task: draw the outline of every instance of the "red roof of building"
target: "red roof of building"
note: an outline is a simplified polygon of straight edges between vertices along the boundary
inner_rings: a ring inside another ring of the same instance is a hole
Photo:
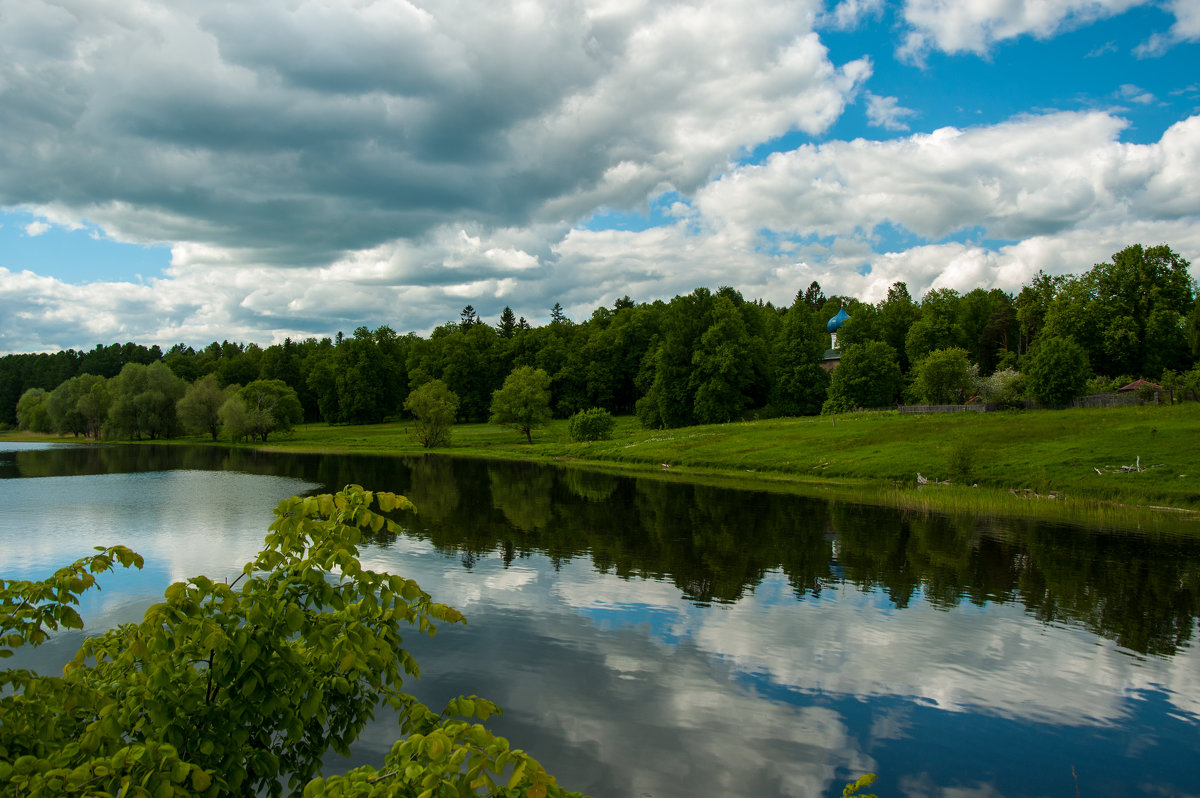
[[[1142,388],[1156,389],[1161,390],[1163,386],[1148,381],[1144,379],[1139,379],[1119,389],[1121,391],[1125,391],[1136,390]]]

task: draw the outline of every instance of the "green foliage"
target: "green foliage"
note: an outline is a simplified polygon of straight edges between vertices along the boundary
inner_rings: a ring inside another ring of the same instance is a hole
[[[901,385],[901,374],[896,351],[886,343],[879,341],[867,341],[847,348],[831,377],[828,397],[822,409],[822,413],[838,413],[851,411],[857,408],[874,408],[893,404]]]
[[[1072,337],[1082,347],[1096,370],[1110,376],[1122,373],[1141,374],[1159,374],[1165,368],[1177,369],[1183,366],[1189,353],[1187,318],[1195,310],[1196,296],[1195,284],[1189,272],[1190,264],[1166,246],[1145,247],[1134,244],[1114,254],[1108,263],[1097,264],[1085,274],[1066,278],[1045,311],[1045,336]]]
[[[522,366],[515,369],[506,379],[502,387],[493,393],[490,422],[511,427],[524,434],[528,442],[532,443],[531,431],[546,424],[551,419],[550,400],[550,378],[546,371],[528,366]]]
[[[251,423],[250,412],[245,402],[236,392],[241,386],[228,386],[233,389],[233,393],[228,397],[219,410],[219,422],[222,428],[234,443],[240,443],[248,438],[248,429]]]
[[[506,340],[512,339],[515,334],[516,328],[516,319],[511,307],[506,305],[501,313],[500,320],[497,330],[498,335]]]
[[[215,375],[209,374],[199,379],[187,388],[184,396],[177,404],[177,413],[182,424],[188,430],[210,434],[213,441],[217,440],[222,424],[220,413],[222,407],[230,397],[232,392],[221,388]]]
[[[931,404],[955,404],[964,402],[970,395],[974,386],[974,375],[966,351],[960,348],[934,350],[916,365],[915,372],[914,389],[925,402]]]
[[[184,383],[164,363],[156,362],[147,366],[136,363],[125,364],[118,375],[108,381],[107,386],[111,402],[104,430],[105,435],[139,440],[146,438],[153,440],[177,435],[181,428],[176,411],[176,404],[186,390]]]
[[[1030,359],[1028,368],[1029,390],[1037,401],[1047,407],[1062,407],[1084,393],[1091,371],[1087,355],[1083,348],[1071,338],[1044,335]]]
[[[611,437],[615,425],[615,421],[609,412],[601,408],[594,408],[587,410],[581,410],[568,420],[568,433],[572,441],[592,441],[605,440]]]
[[[396,357],[389,357],[386,351],[394,343],[395,333],[385,326],[373,333],[365,327],[358,327],[352,338],[345,338],[336,348],[333,367],[333,379],[336,390],[337,418],[332,420],[355,424],[378,423],[398,409],[401,393],[401,376],[399,370],[402,364]]]
[[[842,794],[842,798],[878,798],[874,794],[858,792],[872,785],[876,780],[876,774],[867,773],[861,776],[855,781],[844,786]]]
[[[400,689],[405,676],[417,674],[417,663],[403,647],[403,633],[413,629],[432,636],[438,624],[464,621],[455,609],[436,603],[411,580],[365,569],[357,557],[362,537],[399,529],[382,514],[412,507],[406,498],[350,486],[337,494],[287,499],[278,506],[262,551],[244,567],[240,587],[199,576],[171,585],[139,624],[126,624],[87,640],[61,677],[45,677],[21,670],[0,671],[0,792],[25,796],[172,796],[281,795],[285,789],[313,796],[567,795],[537,762],[476,722],[499,712],[495,705],[472,696],[453,700],[437,714]],[[40,582],[0,582],[0,657],[18,646],[44,643],[49,630],[82,626],[73,605],[100,573],[119,565],[141,567],[141,558],[120,546],[83,559]],[[327,750],[345,753],[382,703],[398,712],[402,737],[379,769],[366,767],[324,779],[318,773]]]
[[[30,388],[21,395],[16,406],[16,418],[17,428],[37,433],[45,433],[53,430],[46,402],[49,395],[43,388]]]
[[[803,303],[798,302],[786,313],[774,347],[773,369],[774,375],[770,396],[770,404],[776,413],[786,416],[814,415],[819,412],[828,390],[829,373],[819,365],[824,352],[824,344],[828,337],[820,320],[809,308],[807,298]]]
[[[1024,375],[1012,369],[1001,369],[986,377],[976,379],[975,389],[985,403],[995,403],[1007,408],[1016,408],[1023,407],[1026,379]]]
[[[280,380],[257,380],[237,390],[221,407],[219,414],[220,421],[229,431],[232,439],[236,441],[247,437],[252,441],[266,442],[270,434],[275,432],[284,433],[290,432],[294,425],[303,421],[303,410],[295,390]]]
[[[920,314],[920,309],[909,293],[906,283],[898,281],[889,287],[886,299],[878,305],[878,323],[882,340],[892,346],[902,357],[901,370],[907,373],[909,364],[905,348],[906,337],[910,328]]]
[[[655,397],[650,394],[637,400],[635,407],[635,414],[639,422],[644,429],[661,429],[665,426],[658,408],[658,404]]]
[[[718,295],[713,300],[711,325],[704,331],[692,356],[692,372],[690,382],[695,387],[693,410],[695,420],[700,423],[720,423],[741,419],[746,408],[755,404],[755,395],[765,393],[766,377],[766,349],[763,341],[752,336],[742,312],[728,296]]]
[[[935,350],[961,347],[965,336],[960,320],[962,299],[955,291],[948,289],[936,289],[928,292],[923,299],[919,316],[910,326],[904,340],[904,353],[911,364],[915,364]]]
[[[99,437],[100,429],[107,415],[108,399],[106,380],[102,377],[89,374],[83,374],[64,381],[50,393],[47,399],[47,408],[53,428],[61,434],[70,434],[76,436],[82,434]]]
[[[972,481],[976,472],[976,461],[979,450],[978,445],[967,437],[962,437],[955,441],[950,449],[947,461],[947,469],[950,479],[957,482],[966,483]]]
[[[1189,398],[1193,401],[1200,401],[1200,363],[1189,371],[1182,374],[1176,374],[1172,372],[1164,372],[1162,383],[1166,388],[1171,388],[1177,391],[1176,401],[1182,401]]]
[[[451,436],[450,431],[456,419],[459,401],[457,397],[442,380],[433,380],[412,391],[404,402],[404,408],[411,413],[416,421],[415,435],[425,448],[449,445]]]
[[[76,410],[83,419],[86,433],[97,440],[100,439],[104,424],[107,419],[111,403],[111,399],[108,388],[108,381],[102,377],[83,374],[79,379],[91,378],[90,386],[85,392],[81,392],[76,403]]]

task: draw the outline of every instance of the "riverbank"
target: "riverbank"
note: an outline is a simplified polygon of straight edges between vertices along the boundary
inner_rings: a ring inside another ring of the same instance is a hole
[[[802,493],[925,511],[965,512],[1042,517],[1146,528],[1200,528],[1200,403],[1173,406],[917,416],[883,412],[768,420],[666,430],[643,430],[632,417],[619,418],[612,440],[577,444],[569,440],[565,420],[535,431],[533,445],[512,429],[482,424],[455,426],[451,446],[426,451],[411,436],[411,425],[403,422],[362,426],[307,425],[258,447],[279,451],[407,455],[429,453],[535,461],[644,474],[660,477]],[[62,440],[40,436],[21,436],[27,440]],[[188,438],[183,443],[199,444],[202,438]],[[918,473],[930,482],[919,486]]]

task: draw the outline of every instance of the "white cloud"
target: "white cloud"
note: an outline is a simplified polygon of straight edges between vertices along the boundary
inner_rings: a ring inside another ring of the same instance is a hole
[[[1175,39],[1179,41],[1194,41],[1200,39],[1200,5],[1192,0],[1168,0],[1167,6],[1176,19],[1171,31]]]
[[[871,125],[889,130],[897,131],[908,130],[909,126],[903,121],[907,117],[916,116],[917,112],[911,109],[900,106],[898,98],[880,96],[867,92],[863,95],[867,101],[867,114],[868,120]]]
[[[852,141],[806,146],[792,152],[774,154],[764,165],[741,168],[700,192],[696,203],[706,218],[746,229],[766,229],[799,236],[862,237],[886,221],[931,241],[980,227],[988,238],[1015,240],[1072,233],[1075,229],[1127,229],[1134,221],[1173,221],[1200,216],[1200,190],[1182,176],[1194,173],[1200,150],[1200,116],[1173,125],[1155,145],[1129,145],[1118,140],[1125,121],[1104,113],[1061,113],[1019,119],[997,125],[966,129],[949,128],[886,142]]]
[[[1108,54],[1118,52],[1119,48],[1115,41],[1109,41],[1088,52],[1085,56],[1085,58],[1095,58]]]
[[[47,232],[51,229],[51,225],[43,221],[38,220],[25,225],[23,229],[28,236],[33,237],[39,236]]]
[[[908,32],[899,50],[900,57],[920,63],[931,49],[949,53],[972,53],[983,57],[998,43],[1023,36],[1048,39],[1063,32],[1086,26],[1098,20],[1117,16],[1133,8],[1152,4],[1152,0],[1039,0],[1035,2],[1011,2],[1007,0],[905,0],[902,13]],[[1168,33],[1156,33],[1134,50],[1138,57],[1156,57],[1177,43],[1200,39],[1200,5],[1193,0],[1167,0],[1162,5],[1175,19]],[[1091,57],[1115,50],[1115,45],[1110,42],[1089,53]]]
[[[1133,84],[1122,84],[1115,95],[1120,99],[1144,105],[1153,104],[1156,100],[1155,96],[1151,93],[1144,90]]]
[[[0,205],[33,215],[34,224],[87,229],[115,240],[170,245],[171,266],[143,284],[100,282],[81,287],[10,267],[0,285],[0,351],[19,351],[126,339],[165,344],[232,338],[263,343],[382,324],[425,333],[471,303],[485,320],[495,319],[504,305],[540,324],[557,301],[576,319],[626,294],[643,301],[724,283],[780,304],[815,278],[829,291],[873,297],[887,279],[906,279],[914,291],[977,279],[1014,289],[1030,271],[1014,261],[1070,241],[1080,249],[1050,267],[1061,273],[1107,256],[1098,243],[1152,232],[1193,260],[1199,187],[1193,186],[1200,122],[1177,122],[1156,144],[1123,144],[1126,121],[1110,113],[1048,113],[975,128],[947,128],[885,141],[827,141],[776,154],[758,165],[735,166],[752,149],[796,130],[820,138],[861,93],[871,125],[902,132],[917,114],[897,98],[868,92],[869,59],[835,64],[813,28],[854,24],[883,10],[877,0],[846,0],[825,15],[818,0],[788,1],[491,3],[465,0],[423,8],[402,2],[331,5],[310,0],[218,6],[187,0],[166,7],[143,0],[119,8],[0,0],[0,82],[6,95],[0,109]],[[1038,4],[909,0],[902,14],[923,47],[975,53],[1014,35],[1042,36],[1129,8],[1136,0],[1047,0]],[[581,225],[599,209],[634,210],[663,195],[677,198],[665,224],[637,232],[588,230]],[[1125,103],[1156,103],[1153,94],[1129,83],[1116,96]],[[1176,25],[1185,35],[1195,15],[1177,3]]]
[[[1147,40],[1136,47],[1133,53],[1140,58],[1159,57],[1178,43],[1200,40],[1200,5],[1193,0],[1168,0],[1166,7],[1175,17],[1175,22],[1167,33],[1154,33]]]
[[[520,225],[571,222],[603,203],[627,208],[663,186],[694,189],[736,152],[796,129],[817,134],[832,124],[870,71],[865,60],[835,66],[813,30],[818,0],[693,3],[488,2],[464,0],[421,8],[402,2],[331,5],[313,0],[222,5],[186,1],[165,6],[141,0],[122,6],[83,6],[69,14],[44,0],[0,0],[6,23],[0,31],[0,83],[6,87],[0,162],[0,205],[40,209],[52,203],[76,219],[85,217],[119,240],[182,242],[229,250],[230,257],[252,263],[315,265],[401,237],[417,237],[443,224]]]
[[[841,0],[833,10],[822,17],[822,23],[836,29],[845,30],[855,29],[865,18],[878,17],[882,14],[884,6],[884,0]]]
[[[299,268],[245,262],[254,255],[200,244],[176,244],[168,273],[143,285],[108,283],[74,286],[28,272],[0,272],[0,338],[11,351],[28,350],[47,340],[71,346],[116,340],[203,342],[231,338],[265,343],[381,324],[425,333],[471,303],[485,320],[494,321],[505,304],[535,323],[544,323],[556,301],[576,320],[626,294],[642,301],[686,293],[699,286],[734,285],[746,295],[784,304],[815,278],[829,292],[880,300],[892,282],[903,279],[916,296],[932,287],[1017,289],[1040,269],[1053,273],[1079,272],[1131,243],[1167,244],[1200,265],[1200,186],[1190,177],[1200,171],[1200,115],[1175,124],[1154,144],[1121,143],[1123,119],[1095,111],[1021,117],[998,125],[943,130],[886,141],[835,141],[775,154],[762,164],[733,168],[712,184],[675,203],[670,223],[640,231],[588,230],[563,224],[504,227],[445,225],[422,235],[347,253],[328,265]],[[895,244],[888,231],[892,227],[917,237],[917,243]]]
[[[972,53],[983,56],[998,42],[1026,35],[1048,38],[1066,30],[1082,26],[1097,20],[1117,15],[1133,7],[1145,4],[1149,0],[1041,0],[1037,2],[1009,2],[1005,0],[904,0],[903,17],[910,30],[901,51],[902,56],[919,61],[928,50],[935,49],[950,53]]]

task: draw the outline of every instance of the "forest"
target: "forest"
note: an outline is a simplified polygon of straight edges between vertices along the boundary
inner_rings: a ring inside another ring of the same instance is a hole
[[[495,393],[514,370],[525,366],[547,373],[553,414],[562,418],[592,408],[637,416],[644,426],[655,428],[894,406],[899,403],[987,401],[1015,407],[1029,399],[1057,407],[1082,394],[1112,390],[1141,377],[1195,399],[1200,383],[1200,301],[1189,263],[1167,246],[1131,245],[1084,272],[1057,277],[1040,272],[1014,295],[998,289],[932,289],[917,301],[902,281],[892,285],[884,299],[874,304],[843,296],[826,296],[815,281],[787,307],[745,298],[734,287],[700,288],[667,301],[639,303],[626,296],[574,322],[555,304],[548,324],[534,327],[506,307],[494,324],[482,319],[471,305],[426,337],[398,333],[387,326],[270,345],[214,342],[198,350],[181,342],[167,350],[130,343],[0,358],[0,424],[34,431],[116,438],[155,439],[202,433],[260,440],[299,423],[365,424],[401,416],[409,392],[440,379],[457,398],[458,421],[486,422]],[[839,366],[830,372],[821,363],[832,355],[829,323],[843,308],[849,317],[837,332]]]

